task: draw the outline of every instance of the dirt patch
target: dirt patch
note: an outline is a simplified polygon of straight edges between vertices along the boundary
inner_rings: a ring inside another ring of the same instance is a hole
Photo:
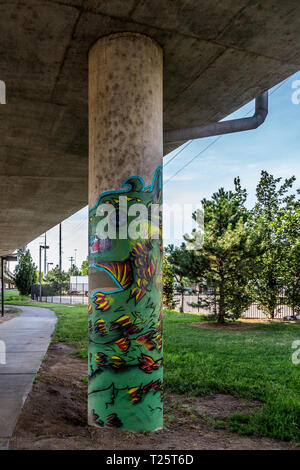
[[[190,323],[187,325],[191,326],[208,329],[227,330],[236,330],[253,328],[259,325],[268,323],[268,320],[255,320],[255,322],[250,321],[236,322],[230,322],[223,324],[210,321],[208,322],[196,322]]]
[[[254,411],[262,405],[260,401],[252,401],[226,394],[216,394],[212,396],[185,398],[184,408],[195,410],[195,412],[201,416],[221,420],[228,418],[231,414],[235,413],[248,414]]]
[[[294,449],[293,445],[271,439],[248,436],[241,436],[224,429],[216,429],[213,423],[214,419],[223,419],[234,412],[247,413],[260,406],[259,402],[251,402],[228,395],[221,394],[205,397],[187,397],[183,395],[168,395],[164,401],[165,415],[164,429],[150,434],[125,432],[120,430],[101,430],[87,425],[87,383],[81,380],[87,373],[87,361],[74,357],[74,349],[59,342],[51,346],[40,370],[38,380],[31,391],[18,421],[15,432],[10,443],[10,449],[33,449],[56,450],[61,449],[114,450],[143,449],[152,450],[184,449],[188,450],[195,449]]]
[[[5,308],[4,311],[4,317],[0,316],[0,324],[10,320],[18,316],[21,312],[21,310],[14,308]]]
[[[300,323],[300,321],[285,321],[282,319],[276,319],[269,320],[271,319],[243,319],[239,321],[235,322],[227,322],[223,324],[212,321],[204,322],[205,321],[188,323],[187,325],[201,328],[214,329],[226,331],[224,330],[236,330],[247,329],[255,327],[262,325],[267,325],[277,323]]]

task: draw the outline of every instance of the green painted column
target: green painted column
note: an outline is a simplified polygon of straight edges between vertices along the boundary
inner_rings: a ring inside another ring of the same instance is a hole
[[[159,45],[149,37],[133,33],[120,33],[101,38],[91,49],[89,55],[89,288],[89,423],[101,428],[116,428],[135,431],[150,431],[163,427],[162,388],[163,384],[162,361],[162,222],[159,207],[162,202],[162,168],[163,141],[162,108],[162,51]]]

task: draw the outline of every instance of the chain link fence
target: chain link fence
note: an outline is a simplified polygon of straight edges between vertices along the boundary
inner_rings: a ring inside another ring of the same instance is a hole
[[[32,285],[31,290],[31,300],[53,303],[60,303],[74,305],[88,305],[88,283],[51,283],[53,284]],[[209,307],[194,307],[189,304],[197,304],[201,300],[212,298],[213,294],[184,294],[183,299],[183,308],[185,312],[194,313],[215,314],[217,309],[216,303],[212,303]],[[259,307],[257,302],[253,302],[248,309],[243,312],[242,316],[243,318],[262,319],[268,318],[266,316]],[[292,308],[285,304],[285,299],[280,297],[276,310],[275,318],[282,318],[293,314]],[[176,308],[179,308],[181,297],[179,294],[174,296],[174,300],[176,304]]]
[[[213,304],[209,307],[194,307],[189,304],[195,303],[193,304],[199,303],[200,300],[206,300],[209,296],[201,294],[197,295],[184,294],[183,299],[183,308],[185,312],[194,313],[215,314],[217,306]],[[262,311],[259,307],[258,303],[254,301],[249,308],[242,313],[242,318],[266,319],[267,317]],[[294,314],[292,308],[286,304],[284,298],[280,298],[277,306],[275,312],[275,318],[281,319],[286,316],[290,316]],[[174,300],[176,303],[176,309],[180,304],[180,295],[175,295]]]
[[[71,283],[53,283],[51,284],[36,284],[31,286],[31,296],[32,300],[53,303],[60,303],[74,305],[88,305],[88,285],[85,283]]]

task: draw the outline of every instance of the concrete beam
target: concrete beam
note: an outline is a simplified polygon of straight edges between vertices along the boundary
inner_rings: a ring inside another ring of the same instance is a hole
[[[300,38],[300,3],[293,0],[258,0],[254,2],[247,0],[162,0],[111,0],[107,1],[85,0],[15,0],[11,2],[0,2],[0,79],[6,82],[7,104],[0,107],[0,254],[6,254],[23,245],[87,204],[88,144],[88,119],[87,94],[88,72],[87,55],[90,48],[100,36],[126,31],[145,34],[156,40],[164,50],[164,128],[168,129],[200,125],[221,119],[298,70],[300,66],[299,42]],[[165,154],[173,146],[165,146]]]

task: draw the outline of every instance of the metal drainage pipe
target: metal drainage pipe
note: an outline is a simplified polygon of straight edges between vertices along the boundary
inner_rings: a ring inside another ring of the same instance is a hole
[[[168,130],[164,131],[164,144],[179,142],[196,139],[213,136],[233,133],[246,131],[258,128],[266,119],[268,112],[268,91],[256,97],[255,102],[255,111],[254,115],[250,117],[230,120],[213,123],[205,125],[181,129]]]

